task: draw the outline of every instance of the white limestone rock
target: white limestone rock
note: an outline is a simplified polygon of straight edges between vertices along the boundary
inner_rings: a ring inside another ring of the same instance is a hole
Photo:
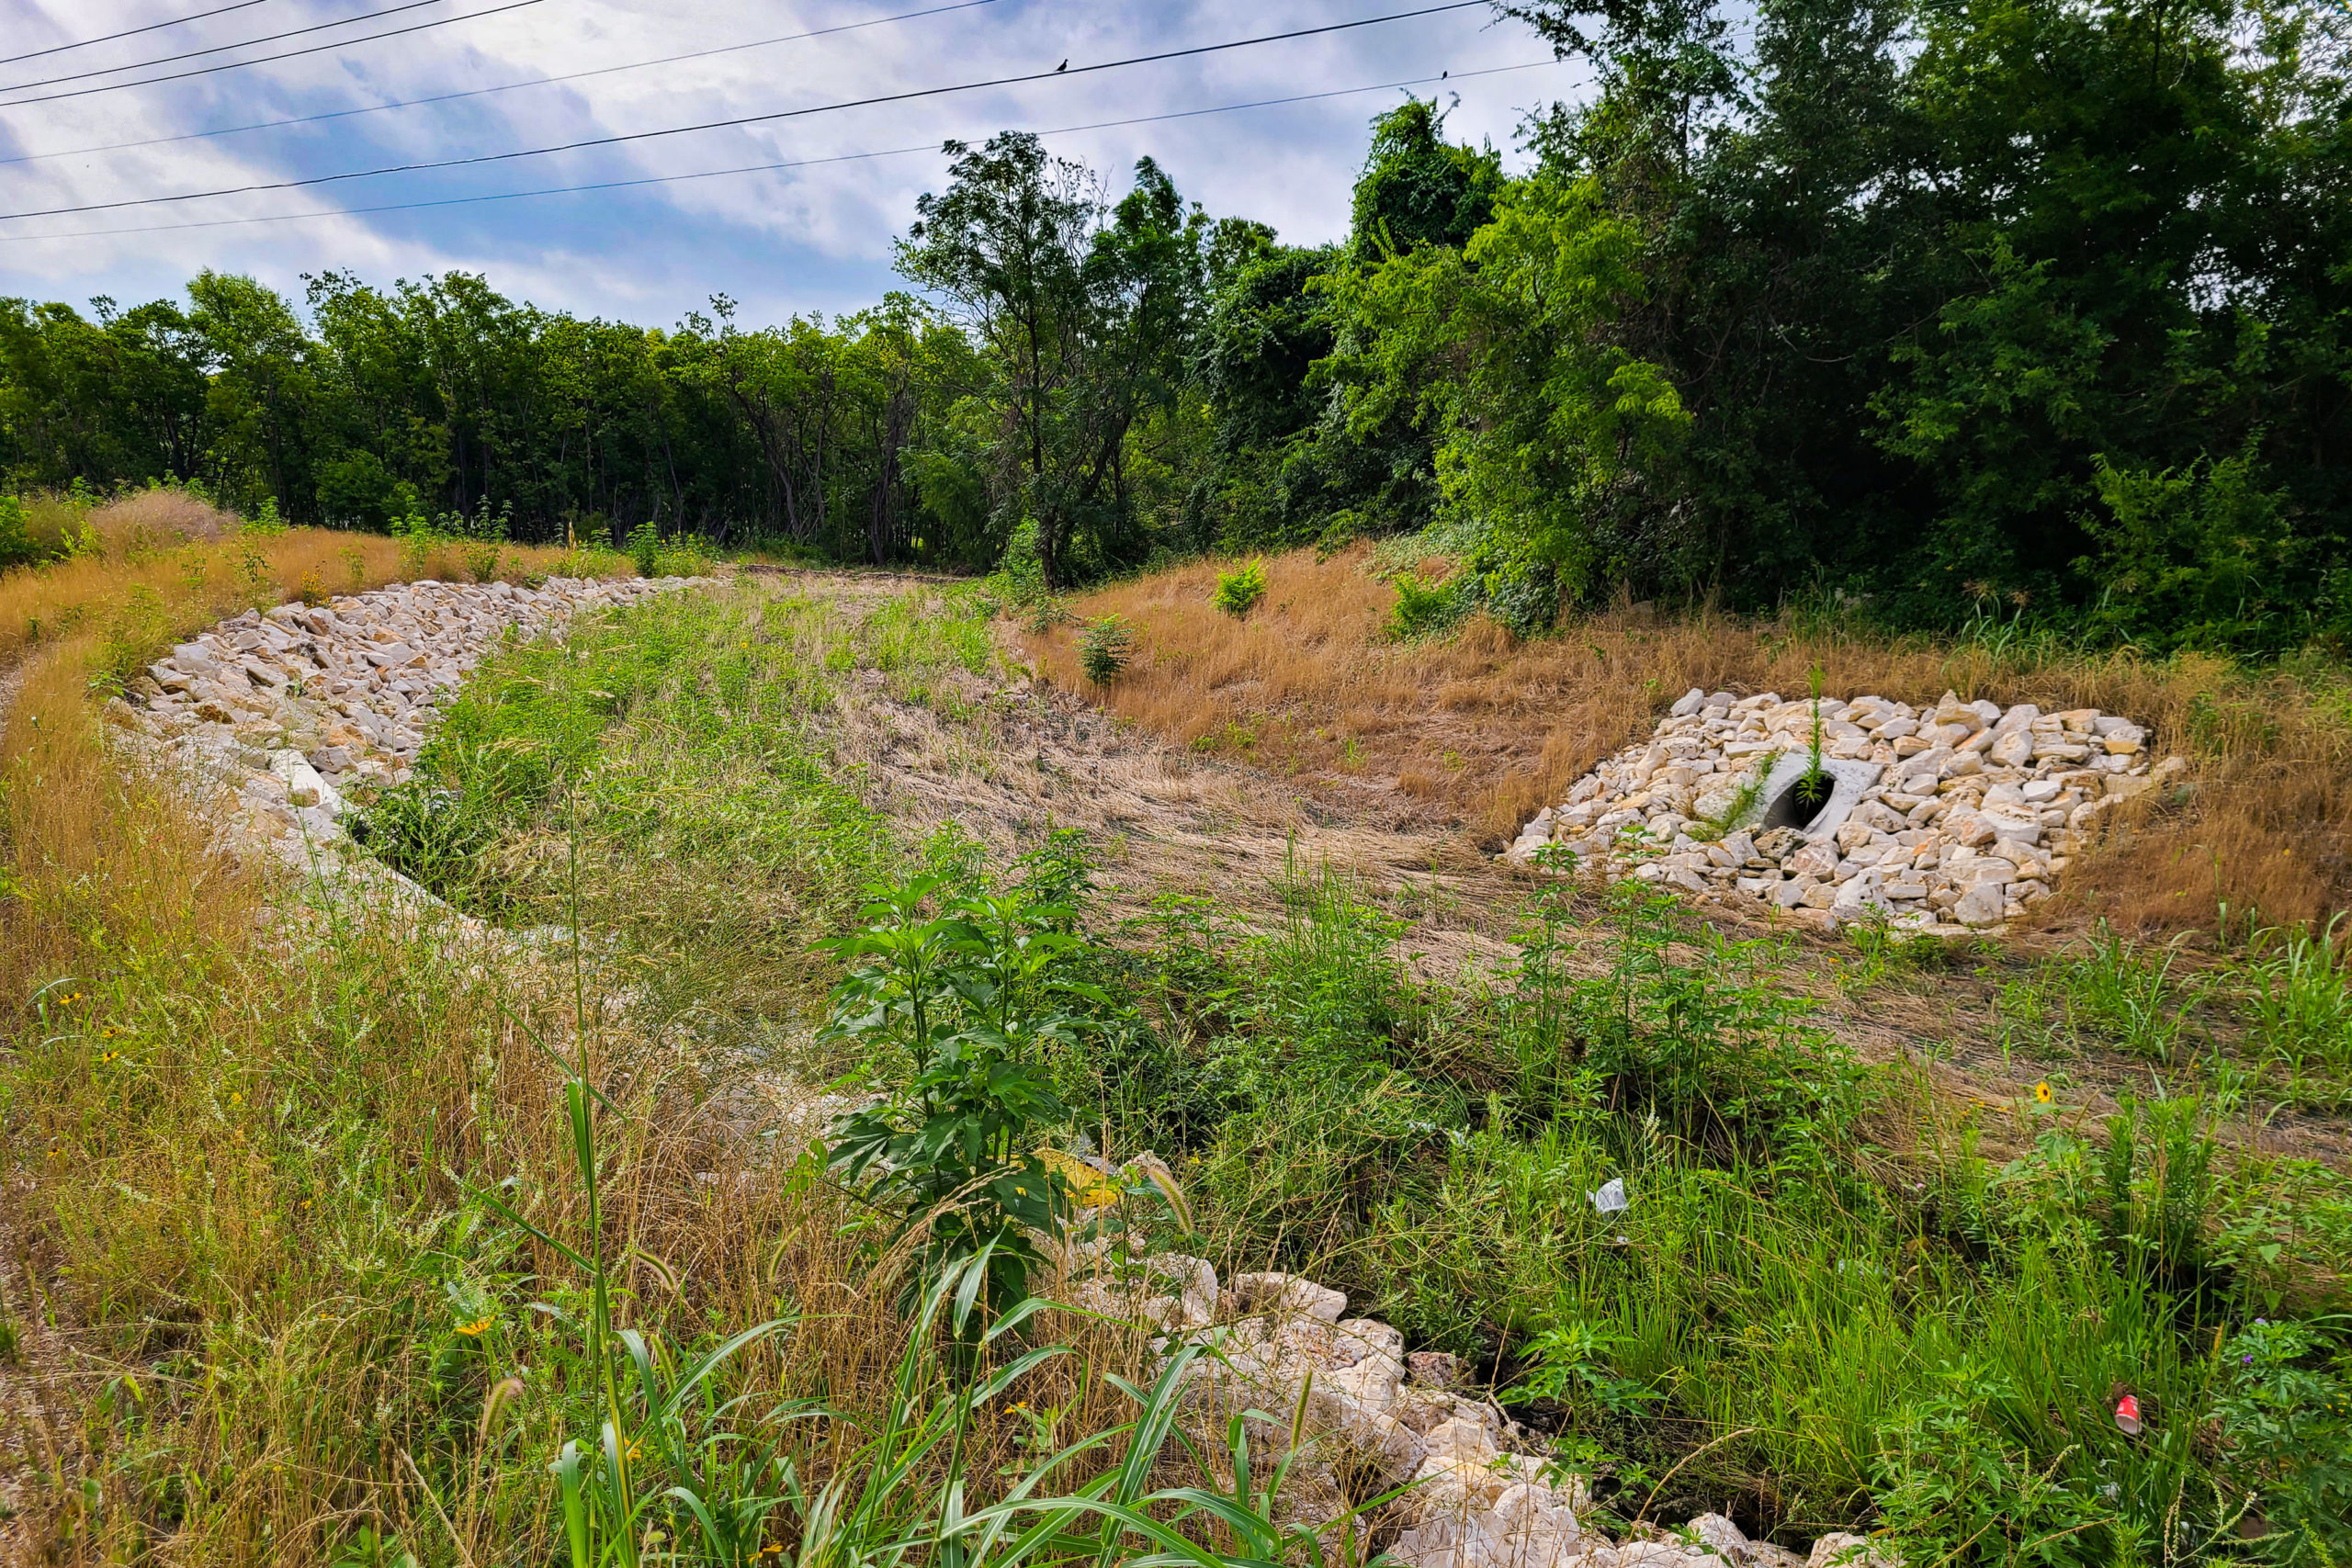
[[[1228,1287],[1236,1310],[1247,1314],[1298,1314],[1336,1325],[1346,1304],[1345,1293],[1325,1288],[1300,1276],[1276,1272],[1255,1272],[1235,1275]]]
[[[1965,702],[1949,691],[1938,703],[1917,708],[1873,694],[1821,701],[1820,729],[1838,784],[1830,803],[1802,827],[1760,828],[1806,767],[1815,710],[1811,701],[1691,691],[1677,702],[1651,736],[1605,761],[1524,826],[1503,858],[1530,863],[1549,844],[1574,851],[1576,862],[1697,897],[1747,898],[1786,910],[1820,910],[1830,924],[1867,914],[1936,928],[1973,886],[1998,881],[2004,919],[2056,890],[2052,880],[2099,826],[2105,806],[2184,776],[2185,761],[2149,763],[2144,726],[2086,707],[2044,714],[2036,705]],[[1746,787],[1761,780],[1760,798]]]

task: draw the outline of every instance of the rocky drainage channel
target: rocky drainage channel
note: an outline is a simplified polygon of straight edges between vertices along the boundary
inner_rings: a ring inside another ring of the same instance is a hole
[[[1076,1304],[1135,1318],[1175,1337],[1214,1337],[1216,1352],[1193,1365],[1195,1397],[1215,1410],[1284,1412],[1279,1429],[1258,1422],[1260,1439],[1287,1436],[1290,1413],[1303,1410],[1315,1439],[1284,1486],[1288,1522],[1316,1530],[1333,1550],[1349,1504],[1339,1477],[1370,1467],[1388,1488],[1412,1483],[1389,1507],[1400,1529],[1389,1555],[1405,1568],[1900,1568],[1894,1555],[1854,1534],[1823,1536],[1805,1556],[1747,1537],[1728,1517],[1707,1513],[1675,1529],[1637,1522],[1614,1540],[1599,1529],[1584,1483],[1556,1472],[1491,1400],[1479,1396],[1453,1356],[1406,1352],[1401,1334],[1381,1322],[1342,1317],[1346,1297],[1297,1275],[1243,1274],[1223,1290],[1206,1260],[1170,1254],[1081,1283]],[[510,631],[547,635],[577,615],[710,580],[553,581],[537,589],[418,581],[312,606],[291,604],[228,620],[154,664],[108,712],[146,753],[181,768],[198,789],[209,780],[232,790],[240,811],[230,825],[305,870],[357,869],[438,903],[371,859],[338,856],[346,787],[396,784],[409,773],[439,700]],[[1578,818],[1583,832],[1609,834],[1641,814],[1634,800],[1658,797],[1651,830],[1697,795],[1671,794],[1716,773],[1693,767],[1703,736],[1733,712],[1780,711],[1763,698],[1703,705],[1694,692],[1646,751],[1638,748],[1602,768],[1616,794],[1590,789],[1539,820],[1565,822],[1603,798],[1628,802]],[[1105,1265],[1097,1249],[1075,1248],[1065,1262],[1080,1274]]]
[[[1405,1489],[1375,1517],[1398,1529],[1386,1555],[1402,1568],[1901,1568],[1891,1550],[1849,1533],[1831,1533],[1813,1542],[1808,1555],[1750,1539],[1725,1515],[1702,1514],[1674,1529],[1641,1522],[1604,1534],[1585,1483],[1527,1450],[1526,1434],[1473,1384],[1452,1354],[1406,1351],[1401,1333],[1380,1321],[1345,1317],[1346,1295],[1297,1275],[1245,1272],[1220,1288],[1215,1269],[1203,1258],[1161,1253],[1112,1276],[1079,1280],[1074,1304],[1153,1325],[1166,1335],[1158,1347],[1189,1339],[1208,1351],[1189,1369],[1190,1401],[1219,1422],[1243,1412],[1254,1442],[1281,1451],[1301,1415],[1309,1439],[1291,1468],[1278,1503],[1285,1526],[1311,1529],[1332,1558],[1344,1555],[1345,1475],[1374,1492]],[[1104,1263],[1102,1242],[1070,1249],[1073,1274]]]
[[[529,637],[553,633],[578,614],[635,603],[651,594],[711,581],[707,579],[599,580],[554,578],[536,588],[418,581],[312,605],[295,604],[232,617],[176,649],[130,683],[127,698],[109,705],[109,716],[142,739],[141,750],[179,775],[198,796],[227,794],[233,803],[228,835],[309,872],[339,870],[348,789],[395,784],[407,777],[443,697],[512,630]],[[369,880],[387,880],[429,900],[404,879],[368,860]]]
[[[1673,705],[1650,739],[1623,749],[1527,824],[1503,858],[1527,864],[1551,845],[1574,852],[1577,860],[1695,893],[1743,896],[1829,924],[1872,918],[1944,936],[1996,929],[2044,897],[2105,813],[2121,801],[2186,773],[2184,759],[2152,760],[2143,726],[2088,707],[2045,714],[2034,705],[1962,702],[1953,692],[1920,709],[1872,695],[1818,703],[1826,799],[1797,787],[1811,770],[1816,704],[1768,694],[1744,697],[1694,688]]]

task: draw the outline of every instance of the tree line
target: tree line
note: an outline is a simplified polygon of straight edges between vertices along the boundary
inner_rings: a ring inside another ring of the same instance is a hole
[[[951,169],[896,249],[909,290],[854,315],[746,328],[726,299],[665,330],[582,319],[511,301],[465,273],[379,288],[341,273],[310,277],[300,307],[246,278],[202,274],[183,306],[0,302],[0,477],[19,487],[191,478],[300,521],[376,528],[413,511],[502,509],[526,538],[655,526],[854,559],[987,569],[1014,552],[1057,586],[1200,550],[1243,551],[1436,527],[1460,567],[1453,592],[1524,633],[1613,594],[1768,606],[1795,593],[1899,626],[2030,618],[2103,640],[2272,653],[2352,636],[2352,19],[2295,0],[1770,0],[1732,12],[1712,0],[1510,0],[1497,9],[1594,68],[1595,92],[1524,122],[1520,163],[1448,139],[1442,103],[1408,101],[1375,119],[1344,239],[1302,247],[1242,217],[1210,218],[1147,158],[1121,193],[1020,132],[947,148]]]

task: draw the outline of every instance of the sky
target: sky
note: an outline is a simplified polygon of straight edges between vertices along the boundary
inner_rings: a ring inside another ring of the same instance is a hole
[[[1558,62],[1527,28],[1476,6],[1309,37],[1095,71],[1103,62],[1419,9],[1437,0],[1,0],[0,85],[0,295],[60,300],[177,299],[202,267],[251,275],[299,301],[303,275],[340,269],[378,284],[456,270],[483,273],[506,296],[582,315],[663,325],[727,294],[747,324],[860,309],[894,286],[891,245],[948,167],[941,142],[1023,129],[1102,173],[1114,198],[1146,153],[1213,215],[1257,218],[1296,243],[1340,236],[1372,117],[1412,93],[1442,96],[1454,138],[1491,141],[1516,166],[1515,130],[1529,109],[1579,95],[1584,67]],[[812,107],[820,112],[538,155],[156,204],[86,208],[552,146]],[[1047,79],[834,110],[820,106],[1046,72]],[[467,199],[593,183],[612,188],[489,200]],[[797,165],[659,183],[623,184],[768,164]],[[295,50],[302,55],[226,71],[205,68]]]

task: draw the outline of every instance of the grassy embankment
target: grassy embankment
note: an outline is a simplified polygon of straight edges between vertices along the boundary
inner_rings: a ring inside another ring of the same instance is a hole
[[[1264,598],[1246,618],[1221,614],[1211,602],[1219,565],[1205,561],[1114,586],[1074,602],[1082,616],[1123,615],[1136,630],[1136,656],[1127,674],[1098,694],[1108,708],[1171,740],[1303,778],[1380,778],[1464,823],[1490,849],[1616,748],[1648,733],[1663,705],[1690,687],[1802,694],[1818,666],[1826,692],[1929,703],[1945,692],[2056,709],[2091,705],[2152,724],[2157,747],[2192,759],[2198,787],[2185,808],[2153,812],[2069,883],[2075,898],[2045,912],[2053,923],[2100,915],[2128,932],[2214,926],[2218,910],[2273,926],[2317,921],[2352,903],[2352,677],[2324,662],[2258,671],[2193,652],[2156,661],[2126,651],[2090,653],[1995,626],[1958,642],[1883,636],[1852,615],[1806,615],[1757,622],[1712,613],[1670,619],[1627,608],[1578,622],[1553,637],[1521,643],[1481,616],[1448,636],[1394,642],[1387,635],[1398,593],[1361,547],[1323,561],[1306,550],[1268,560]],[[1067,687],[1083,687],[1072,628],[1029,637],[1031,656]]]
[[[271,934],[252,919],[269,890],[215,863],[184,809],[96,750],[75,675],[39,679],[40,741],[15,741],[8,791],[6,1136],[25,1258],[65,1325],[82,1425],[39,1461],[89,1486],[34,1484],[35,1524],[92,1559],[166,1542],[191,1561],[321,1560],[380,1529],[429,1562],[548,1562],[563,1529],[548,1461],[617,1407],[624,1433],[666,1431],[602,1380],[591,1270],[506,1213],[580,1253],[599,1243],[617,1321],[695,1348],[784,1318],[724,1367],[744,1448],[690,1451],[648,1439],[631,1485],[744,1500],[842,1474],[866,1482],[908,1321],[867,1213],[796,1156],[808,1087],[852,1066],[900,1094],[916,1065],[853,1028],[813,1032],[835,966],[808,945],[844,928],[862,883],[928,867],[951,893],[1058,888],[1079,902],[1079,941],[1046,951],[1023,996],[1067,978],[1078,1026],[1023,1037],[1018,1052],[1069,1107],[1038,1131],[1169,1156],[1218,1266],[1305,1268],[1424,1345],[1464,1351],[1627,1517],[1720,1506],[1794,1543],[1838,1524],[1889,1530],[1921,1562],[2342,1556],[2346,1362],[2341,1312],[2352,1203],[2340,1172],[2222,1151],[2233,1090],[2189,1076],[2107,1130],[2033,1096],[1949,1119],[1906,1075],[1859,1066],[1781,988],[1775,946],[1706,939],[1673,904],[1623,889],[1600,920],[1538,899],[1515,969],[1430,987],[1405,976],[1378,889],[1286,874],[1284,926],[1244,931],[1205,902],[1173,897],[1118,931],[1088,925],[1078,848],[1060,840],[1023,868],[982,867],[953,836],[906,844],[865,807],[826,716],[878,684],[987,732],[982,606],[923,592],[862,612],[741,585],[715,602],[653,604],[479,670],[422,770],[465,804],[381,807],[387,851],[455,899],[514,927],[568,925],[582,941],[463,953],[366,922]],[[977,1502],[1036,1455],[1125,1411],[1100,1377],[1136,1351],[1114,1335],[974,1413],[958,1455]],[[830,1540],[868,1546],[937,1509],[944,1445]],[[592,1233],[563,1089],[593,1079],[600,1211]],[[752,1538],[814,1562],[824,1530],[787,1502]],[[954,1412],[944,1359],[920,1364],[922,1405]],[[1973,1152],[1993,1123],[2028,1153],[1997,1169]],[[1586,1194],[1622,1175],[1634,1206],[1603,1217]],[[2149,1414],[2136,1438],[2110,1418],[2119,1389]],[[2346,1019],[2339,970],[2303,991]],[[1593,978],[1568,977],[1569,946],[1609,958]],[[787,1398],[820,1401],[822,1417],[770,1419]],[[1037,1318],[1006,1342],[1080,1332]]]

